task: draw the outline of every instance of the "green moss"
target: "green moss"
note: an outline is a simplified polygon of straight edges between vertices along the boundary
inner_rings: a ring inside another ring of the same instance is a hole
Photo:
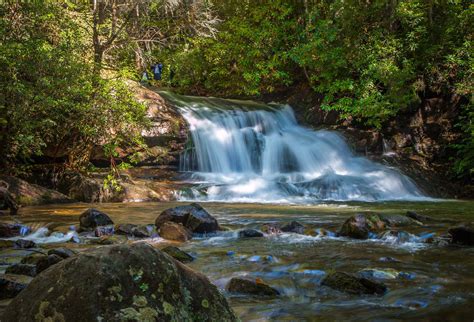
[[[165,301],[164,300],[162,304],[164,311],[164,313],[167,315],[171,315],[174,311],[174,307],[172,305]]]
[[[201,302],[202,307],[207,308],[205,309],[209,308],[209,303],[207,299],[203,299]]]
[[[147,301],[146,297],[142,296],[135,296],[137,295],[133,296],[133,305],[139,307],[146,307],[148,305],[148,301]]]

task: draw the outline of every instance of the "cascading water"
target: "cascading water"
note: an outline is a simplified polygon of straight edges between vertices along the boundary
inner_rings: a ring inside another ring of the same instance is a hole
[[[187,174],[194,185],[190,190],[181,194],[180,199],[234,202],[274,202],[305,203],[326,200],[344,201],[353,200],[366,201],[412,199],[424,198],[422,194],[410,179],[397,171],[362,157],[355,156],[342,137],[336,132],[324,130],[315,131],[298,125],[291,107],[263,105],[253,102],[177,96],[164,92],[163,95],[179,108],[190,127],[191,140],[185,152],[181,155],[180,170]]]

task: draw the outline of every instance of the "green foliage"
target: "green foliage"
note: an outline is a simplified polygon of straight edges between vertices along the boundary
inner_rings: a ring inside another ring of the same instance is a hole
[[[136,102],[125,83],[119,79],[107,80],[98,77],[93,72],[89,41],[80,20],[75,19],[60,4],[24,3],[20,4],[1,5],[0,12],[2,19],[0,25],[0,34],[2,38],[0,49],[0,68],[2,97],[0,103],[1,151],[3,166],[12,166],[19,162],[26,163],[32,159],[47,153],[49,157],[68,155],[68,166],[75,168],[81,168],[87,165],[91,149],[96,145],[109,145],[120,146],[139,143],[140,137],[140,129],[145,125],[145,107]]]

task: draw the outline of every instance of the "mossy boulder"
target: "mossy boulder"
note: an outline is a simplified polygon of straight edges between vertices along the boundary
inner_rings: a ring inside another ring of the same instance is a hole
[[[355,294],[359,295],[366,294],[372,294],[383,295],[387,290],[386,286],[382,283],[376,282],[372,280],[362,277],[355,276],[344,272],[334,272],[329,274],[321,281],[321,285],[326,286],[339,291],[351,294]]]
[[[192,270],[164,253],[145,243],[136,243],[129,245],[106,246],[90,250],[65,260],[45,271],[14,299],[6,309],[3,316],[4,321],[24,321],[47,320],[75,321],[79,318],[85,321],[237,321],[236,317],[223,296],[205,276]]]
[[[194,233],[210,233],[220,230],[219,225],[216,219],[207,212],[203,207],[196,203],[193,203],[189,205],[176,207],[167,209],[160,214],[156,219],[155,224],[158,229],[166,222],[172,222],[179,223]]]
[[[350,217],[350,218],[345,221],[339,232],[339,236],[345,236],[358,239],[367,239],[370,233],[377,233],[383,231],[386,227],[385,222],[381,220],[380,216],[376,214],[364,213],[360,213]]]

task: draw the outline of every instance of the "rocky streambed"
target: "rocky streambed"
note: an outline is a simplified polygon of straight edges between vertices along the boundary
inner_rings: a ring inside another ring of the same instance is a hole
[[[243,320],[309,320],[317,318],[332,320],[431,318],[458,320],[472,317],[474,294],[473,228],[468,224],[474,220],[473,202],[364,203],[326,204],[307,206],[204,203],[200,204],[163,203],[109,204],[71,204],[28,207],[22,208],[22,216],[4,217],[0,229],[0,261],[2,273],[0,288],[2,321],[41,318],[71,318],[79,314],[73,307],[88,307],[82,314],[85,320],[94,316],[109,320],[233,320],[237,317]]]

